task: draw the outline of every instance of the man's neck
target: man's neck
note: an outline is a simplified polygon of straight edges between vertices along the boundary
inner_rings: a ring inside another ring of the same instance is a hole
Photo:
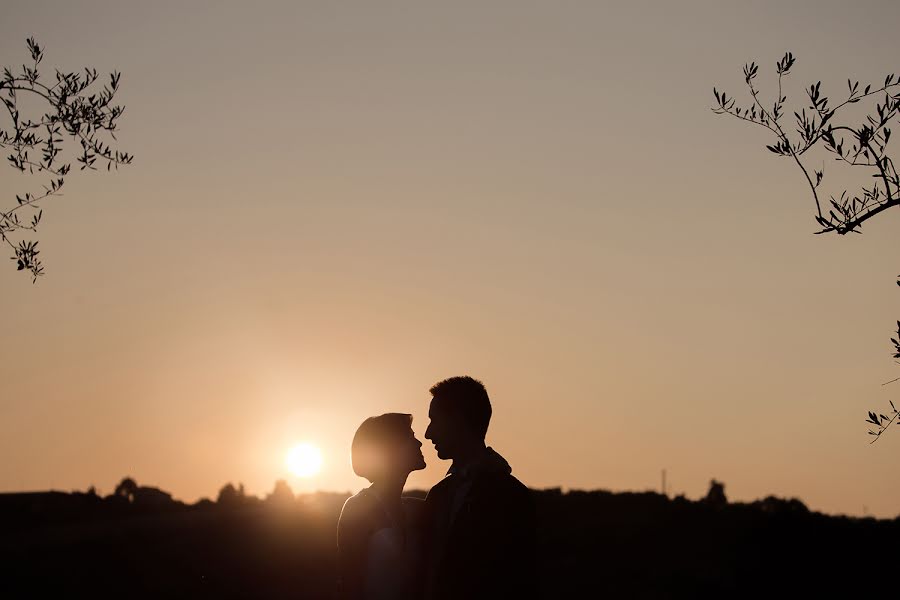
[[[487,448],[484,442],[481,443],[466,449],[454,458],[451,470],[456,473],[460,472],[475,463],[487,452]]]

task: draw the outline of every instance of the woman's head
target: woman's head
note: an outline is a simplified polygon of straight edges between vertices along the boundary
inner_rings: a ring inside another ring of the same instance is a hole
[[[355,434],[351,446],[351,459],[354,472],[372,482],[386,477],[399,476],[405,477],[412,471],[425,468],[425,464],[421,449],[422,443],[416,439],[411,427],[412,415],[397,413],[388,413],[382,415],[368,418],[360,425]]]

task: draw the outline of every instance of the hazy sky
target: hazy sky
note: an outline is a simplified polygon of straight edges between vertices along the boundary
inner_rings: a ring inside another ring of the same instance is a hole
[[[135,163],[119,172],[73,175],[63,197],[46,203],[40,239],[47,275],[35,285],[6,265],[0,274],[0,490],[83,489],[92,484],[107,494],[125,474],[191,502],[233,480],[262,495],[282,476],[296,489],[358,490],[365,483],[349,470],[349,445],[354,430],[366,416],[391,411],[412,412],[416,434],[424,434],[431,383],[464,372],[485,381],[495,408],[488,442],[508,458],[519,478],[532,487],[657,489],[665,467],[672,492],[700,497],[713,477],[725,482],[729,498],[799,497],[815,510],[888,516],[900,514],[900,428],[869,446],[864,414],[899,397],[900,387],[879,385],[900,373],[890,358],[889,336],[900,311],[899,210],[883,214],[853,237],[814,236],[812,201],[800,170],[766,151],[767,133],[711,113],[713,86],[740,93],[744,61],[761,62],[760,85],[771,98],[774,62],[788,49],[798,58],[786,90],[793,99],[817,79],[834,99],[845,91],[847,77],[876,82],[898,69],[900,4],[892,2],[523,2],[47,3],[5,1],[0,22],[0,63],[18,66],[27,59],[24,39],[33,34],[46,49],[44,69],[89,67],[122,71],[120,147],[135,154]],[[302,482],[285,472],[284,454],[298,440],[319,444],[326,460],[321,475]],[[428,469],[410,478],[411,487],[429,487],[447,470],[426,441]],[[4,201],[38,183],[3,165],[0,180]]]

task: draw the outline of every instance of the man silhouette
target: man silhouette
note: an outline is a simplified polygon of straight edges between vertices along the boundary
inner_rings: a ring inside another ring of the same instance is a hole
[[[511,468],[505,459],[484,443],[492,411],[489,398],[483,383],[467,376],[442,380],[431,388],[430,421],[425,437],[433,442],[439,458],[453,461],[446,477],[434,486],[426,496],[425,509],[429,519],[429,535],[424,579],[425,597],[429,600],[483,598],[530,598],[538,595],[534,558],[534,512],[530,491],[511,474]]]

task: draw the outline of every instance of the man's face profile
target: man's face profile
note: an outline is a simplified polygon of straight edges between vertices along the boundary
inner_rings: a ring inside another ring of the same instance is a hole
[[[424,436],[432,441],[440,459],[453,459],[456,455],[460,442],[465,439],[467,433],[465,425],[456,413],[446,402],[434,397],[430,404],[429,415],[430,422]]]

